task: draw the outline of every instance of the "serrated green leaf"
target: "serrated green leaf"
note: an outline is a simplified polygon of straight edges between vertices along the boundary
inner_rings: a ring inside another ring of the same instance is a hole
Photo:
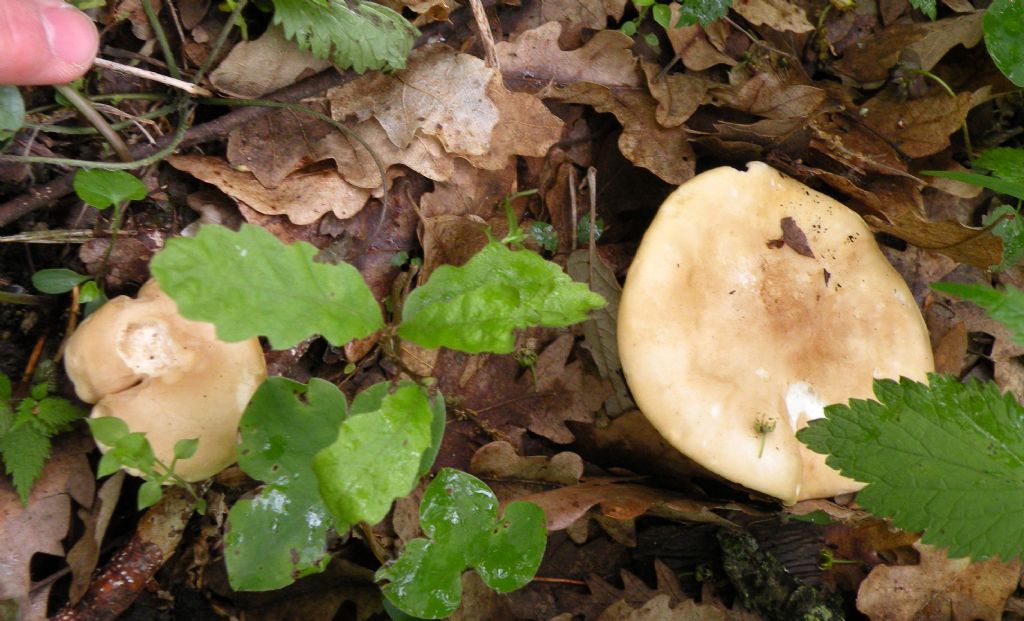
[[[487,586],[500,592],[507,592],[522,587],[532,579],[542,559],[546,541],[545,515],[542,509],[533,503],[513,502],[507,505],[501,518],[497,514],[498,502],[492,491],[480,480],[464,472],[447,468],[440,470],[425,492],[420,508],[420,525],[427,537],[409,541],[398,560],[378,570],[376,579],[390,581],[382,590],[389,601],[408,614],[424,618],[444,618],[456,610],[461,598],[461,574],[467,569],[475,569]]]
[[[513,251],[493,241],[461,267],[441,266],[432,273],[429,281],[412,292],[404,302],[402,322],[397,330],[400,336],[426,347],[447,347],[470,353],[511,353],[515,344],[514,329],[534,326],[563,327],[585,320],[589,311],[604,306],[605,300],[582,284],[573,282],[559,266],[528,250]]]
[[[979,169],[988,170],[995,176],[1011,182],[1024,185],[1024,149],[1016,148],[994,148],[986,151],[970,163],[972,169]]]
[[[38,291],[49,294],[61,294],[70,291],[76,286],[83,282],[90,280],[91,276],[80,274],[68,269],[46,269],[33,273],[32,280],[33,285]]]
[[[194,438],[190,439],[183,439],[176,442],[173,448],[173,454],[175,459],[182,460],[189,459],[194,455],[198,448],[199,442],[199,438]]]
[[[683,0],[680,4],[680,15],[674,27],[688,26],[698,23],[705,26],[725,16],[732,4],[732,0]]]
[[[1014,266],[1024,258],[1024,219],[1011,205],[999,205],[983,219],[983,226],[990,227],[990,231],[1002,240],[1002,258],[998,265],[992,266],[993,270],[1002,271]]]
[[[937,16],[937,5],[936,0],[910,0],[911,6],[915,8],[934,21]]]
[[[12,477],[12,482],[23,505],[27,505],[32,486],[41,473],[51,449],[50,437],[20,416],[14,424],[0,439],[0,455],[3,459],[6,473]]]
[[[14,412],[10,402],[12,394],[12,385],[8,377],[0,371],[0,438],[14,425]]]
[[[857,502],[876,515],[890,517],[895,525],[909,531],[925,530],[923,542],[948,548],[950,556],[980,559],[997,555],[1008,561],[1024,552],[1024,523],[1018,518],[1024,510],[1024,410],[1010,394],[1001,394],[996,384],[970,381],[963,385],[955,378],[931,373],[928,386],[905,378],[899,381],[875,380],[876,401],[855,399],[848,404],[827,406],[825,418],[814,421],[797,436],[814,451],[829,455],[826,462],[846,476],[868,483],[858,495]]]
[[[118,441],[129,434],[130,430],[127,424],[122,420],[117,417],[107,417],[91,418],[86,421],[95,440],[100,443],[109,446],[113,446]]]
[[[380,308],[357,270],[346,263],[334,265],[315,262],[316,248],[304,242],[285,245],[263,228],[246,224],[237,232],[215,225],[203,225],[195,238],[176,238],[168,241],[165,248],[153,258],[150,267],[164,292],[174,299],[181,314],[190,319],[216,324],[218,337],[231,343],[260,335],[265,335],[276,349],[288,348],[314,334],[321,333],[331,344],[342,345],[353,339],[366,337],[383,326]]]
[[[921,171],[922,175],[932,176],[954,180],[985,188],[1020,199],[1024,200],[1024,183],[1019,183],[995,177],[973,173],[958,171],[947,171],[927,170]]]
[[[12,384],[9,378],[0,371],[0,407],[6,404],[6,402],[10,400],[12,395]]]
[[[24,125],[25,117],[25,109],[23,99],[18,88],[14,86],[0,86],[0,144],[10,138]]]
[[[73,422],[85,416],[87,412],[65,399],[56,397],[47,397],[41,400],[24,399],[19,409],[24,408],[31,412],[33,422],[42,433],[53,436],[68,430]]]
[[[317,480],[312,468],[313,457],[337,437],[339,426],[346,416],[347,406],[344,396],[336,386],[324,380],[312,379],[308,386],[280,377],[269,377],[256,391],[242,417],[240,424],[241,443],[238,450],[239,464],[246,473],[266,483],[255,498],[239,500],[230,510],[225,538],[225,558],[230,583],[235,590],[261,591],[278,589],[291,583],[298,577],[323,571],[329,559],[326,550],[326,537],[333,521],[319,494]]]
[[[446,423],[446,408],[444,396],[439,391],[435,391],[429,397],[429,404],[432,416],[431,425],[431,446],[422,454],[419,470],[421,476],[429,472],[440,450]],[[353,400],[350,410],[350,415],[369,413],[379,410],[386,396],[397,389],[416,385],[413,381],[404,380],[397,382],[381,382],[373,385],[359,392]]]
[[[1003,324],[1013,333],[1014,341],[1024,344],[1024,292],[1008,284],[1003,292],[984,285],[952,283],[942,282],[931,285],[934,290],[972,302],[984,309],[989,316]]]
[[[986,47],[994,63],[1005,76],[1018,87],[1024,87],[1024,5],[1018,0],[993,0],[983,17],[983,28]]]
[[[86,203],[98,209],[103,210],[113,205],[132,200],[143,200],[147,194],[147,190],[144,184],[135,176],[124,171],[99,169],[79,169],[75,174],[73,185],[76,195]]]
[[[382,399],[378,410],[349,417],[342,425],[336,440],[317,454],[313,461],[313,468],[319,482],[320,495],[335,517],[345,523],[366,522],[373,525],[385,517],[394,499],[408,495],[416,485],[424,453],[431,445],[431,428],[433,416],[427,397],[417,385],[407,385],[398,388]]]
[[[161,483],[158,481],[145,481],[139,488],[137,494],[137,509],[142,510],[154,505],[162,498],[163,490]]]
[[[326,0],[274,0],[273,23],[281,26],[287,38],[296,42],[300,49],[308,50],[318,58],[328,59],[341,70],[352,68],[358,73],[373,70],[391,71],[404,68],[413,43],[419,32],[415,27],[397,12],[376,3],[364,1],[345,2]]]

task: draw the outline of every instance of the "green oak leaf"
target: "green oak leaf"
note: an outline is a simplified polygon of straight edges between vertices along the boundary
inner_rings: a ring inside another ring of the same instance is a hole
[[[983,221],[983,226],[990,227],[992,233],[1002,240],[1002,257],[1000,263],[991,268],[997,271],[1003,271],[1019,263],[1024,257],[1024,218],[1011,205],[999,205],[986,216]]]
[[[545,514],[538,505],[527,502],[512,502],[505,506],[503,517],[498,518],[498,499],[483,482],[469,474],[445,467],[438,473],[425,492],[419,511],[421,528],[427,537],[409,541],[398,560],[378,570],[376,579],[390,581],[382,590],[389,601],[407,614],[432,619],[447,617],[458,608],[461,597],[461,574],[467,569],[474,569],[488,587],[502,593],[521,588],[533,578],[541,562],[546,544]]]
[[[1019,87],[1024,87],[1024,4],[1018,0],[993,0],[983,18],[983,28],[986,47],[995,65],[1009,80]]]
[[[1003,292],[985,285],[973,284],[947,283],[933,283],[932,288],[937,291],[969,301],[979,306],[992,318],[1006,326],[1013,334],[1015,342],[1024,344],[1024,292],[1008,284]]]
[[[319,494],[317,480],[312,467],[313,456],[336,439],[339,426],[346,417],[347,407],[344,395],[330,382],[314,378],[306,385],[281,377],[271,377],[264,381],[253,396],[240,421],[241,442],[238,451],[239,465],[247,474],[265,483],[255,498],[239,500],[230,510],[225,538],[225,557],[230,585],[236,590],[263,591],[282,588],[302,576],[323,571],[327,566],[326,538],[333,521]]]
[[[351,68],[360,73],[370,70],[390,71],[404,68],[418,31],[413,25],[400,14],[382,5],[362,0],[343,2],[339,0],[272,0],[275,8],[273,23],[281,26],[287,38],[296,42],[300,49],[309,51],[316,57],[329,60],[340,70]]]
[[[446,409],[444,396],[438,391],[434,391],[429,400],[429,405],[432,417],[430,430],[431,436],[431,446],[423,453],[418,471],[421,476],[429,472],[440,450],[446,423]],[[404,380],[396,383],[382,382],[373,385],[359,392],[353,400],[350,410],[350,415],[354,415],[373,412],[380,409],[384,398],[391,392],[398,388],[415,385],[413,381]]]
[[[412,292],[404,302],[398,335],[426,347],[447,347],[470,353],[511,353],[515,346],[514,329],[534,326],[563,327],[586,320],[588,311],[605,306],[605,300],[581,283],[576,283],[557,265],[528,250],[513,251],[493,241],[461,267],[441,266],[432,273],[429,281]]]
[[[313,334],[322,334],[331,344],[342,345],[353,339],[368,336],[383,326],[380,308],[357,270],[346,263],[335,265],[313,261],[318,249],[303,241],[285,245],[261,227],[245,224],[237,233],[219,225],[204,225],[194,238],[177,238],[168,240],[166,247],[153,258],[150,268],[164,292],[174,299],[182,315],[190,319],[216,324],[218,337],[231,343],[264,334],[275,349],[289,348]]]
[[[417,483],[424,454],[431,447],[433,414],[427,396],[419,386],[406,384],[380,399],[379,409],[350,416],[342,424],[336,440],[317,454],[313,460],[313,468],[319,482],[320,495],[337,520],[347,524],[362,522],[375,524],[384,518],[395,499],[409,494]]]
[[[858,495],[857,502],[874,514],[891,518],[895,525],[909,531],[924,530],[923,542],[947,548],[951,556],[981,559],[997,555],[1007,561],[1024,553],[1024,523],[1019,518],[1024,510],[1024,408],[1009,394],[1001,394],[996,384],[971,380],[964,384],[954,377],[931,374],[927,385],[907,379],[874,381],[875,400],[852,399],[848,405],[826,406],[824,419],[814,420],[796,436],[813,451],[828,455],[827,464],[849,477],[868,484]]]
[[[125,171],[100,169],[81,169],[76,172],[73,182],[73,187],[77,196],[88,204],[98,209],[103,210],[120,203],[131,200],[143,200],[147,194],[146,186],[135,176]]]

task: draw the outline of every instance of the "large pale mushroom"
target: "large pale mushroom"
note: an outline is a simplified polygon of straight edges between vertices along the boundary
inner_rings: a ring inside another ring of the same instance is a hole
[[[238,422],[252,394],[267,375],[262,351],[257,338],[231,344],[218,340],[212,324],[187,320],[179,315],[175,304],[152,279],[141,289],[136,299],[123,296],[112,299],[82,323],[68,341],[65,353],[65,367],[80,399],[95,404],[91,417],[114,416],[125,421],[132,432],[145,432],[156,457],[168,465],[172,461],[174,444],[181,439],[199,438],[196,455],[177,463],[175,472],[189,482],[208,478],[234,462]]]
[[[789,503],[859,490],[863,486],[826,466],[824,456],[811,452],[795,438],[795,432],[823,414],[824,405],[873,396],[873,379],[906,376],[923,382],[934,367],[927,331],[918,308],[905,283],[885,259],[863,220],[849,208],[756,161],[745,172],[726,167],[704,172],[681,186],[666,200],[645,235],[628,274],[621,301],[618,322],[619,349],[626,378],[640,409],[668,442],[690,458],[728,480]]]

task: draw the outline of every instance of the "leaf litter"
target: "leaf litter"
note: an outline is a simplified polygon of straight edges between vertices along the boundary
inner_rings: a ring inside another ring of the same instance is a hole
[[[172,156],[176,184],[215,186],[237,205],[230,217],[258,223],[282,239],[311,241],[327,257],[346,258],[358,266],[384,310],[442,265],[462,265],[493,235],[509,234],[501,199],[521,190],[543,190],[514,202],[513,213],[524,223],[550,223],[558,236],[554,259],[613,303],[578,328],[520,333],[514,355],[470,355],[403,344],[402,364],[434,376],[449,401],[450,425],[438,464],[469,469],[492,484],[502,502],[529,498],[545,507],[555,546],[528,589],[498,596],[469,572],[463,578],[463,608],[455,618],[662,619],[752,619],[721,572],[698,589],[680,586],[677,572],[659,560],[651,567],[629,562],[651,525],[736,529],[768,515],[775,509],[717,481],[668,447],[635,410],[617,365],[613,299],[652,206],[620,181],[599,147],[616,149],[660,193],[713,165],[761,158],[858,209],[871,225],[906,246],[911,277],[930,283],[948,275],[978,281],[978,270],[1001,263],[1002,246],[974,213],[991,195],[943,212],[945,196],[974,200],[967,188],[922,177],[920,170],[959,167],[964,153],[1000,144],[997,104],[1006,83],[974,68],[982,35],[982,12],[952,1],[936,22],[920,18],[906,2],[861,2],[854,10],[824,9],[824,3],[739,0],[726,21],[660,30],[649,20],[634,39],[611,27],[637,10],[622,0],[540,0],[488,11],[498,35],[496,68],[476,57],[478,43],[431,43],[415,50],[404,70],[368,74],[305,100],[309,107],[330,115],[366,143],[315,119],[286,110],[271,111],[224,135],[225,154]],[[871,619],[998,618],[1018,583],[1019,563],[966,564],[878,527],[855,526],[864,517],[853,504],[812,505],[832,520],[834,554],[861,564],[828,583]],[[233,610],[254,618],[330,619],[345,609],[361,620],[381,611],[362,540],[351,537],[331,542],[334,559],[326,571],[273,594],[240,596]],[[994,377],[1002,388],[1024,396],[1024,370],[1009,331],[971,306],[915,288],[932,330],[938,363],[950,373]],[[64,555],[72,508],[63,490],[16,513],[11,500],[0,501],[6,540],[32,520],[35,530],[7,553],[11,572],[0,573],[4,597],[43,615],[47,586],[29,592],[28,560],[34,552]],[[236,44],[210,78],[225,93],[255,97],[300,79],[324,65],[298,52],[272,26],[260,38]],[[90,472],[81,451],[69,462],[60,444],[37,489],[65,490],[75,498],[86,526],[71,562],[78,595],[87,584],[111,500],[96,501],[81,474]],[[401,372],[376,356],[374,342],[342,351],[306,343],[283,371],[345,378],[345,391]],[[82,254],[81,259],[116,288],[135,282],[152,249],[142,241],[138,252]],[[576,225],[587,212],[585,165],[597,169],[597,214],[612,223],[596,254],[577,249]],[[416,534],[416,492],[382,524],[395,553]],[[212,563],[198,567],[190,588],[232,599],[214,541]],[[419,25],[449,18],[458,5],[440,0],[390,3],[413,12]],[[201,12],[186,21],[190,54],[201,48]],[[139,7],[127,6],[137,38],[153,40]],[[250,481],[220,486],[234,497],[254,488]],[[943,255],[923,276],[921,252]],[[390,192],[390,212],[377,224],[383,190]],[[601,576],[579,571],[587,562],[603,567]],[[667,6],[673,24],[681,16],[678,3]],[[609,205],[606,192],[627,198]],[[273,57],[275,72],[262,70]]]

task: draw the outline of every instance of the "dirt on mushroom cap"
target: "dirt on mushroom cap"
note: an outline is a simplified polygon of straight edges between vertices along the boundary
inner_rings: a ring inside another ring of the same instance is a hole
[[[790,503],[799,499],[824,497],[859,489],[862,485],[839,475],[795,439],[795,431],[823,414],[824,405],[871,397],[874,378],[905,376],[924,381],[933,364],[927,330],[907,286],[884,258],[868,228],[856,212],[757,161],[745,173],[726,166],[701,174],[679,188],[666,200],[646,234],[627,277],[618,320],[619,347],[626,378],[641,409],[667,440],[687,456],[731,481]]]

